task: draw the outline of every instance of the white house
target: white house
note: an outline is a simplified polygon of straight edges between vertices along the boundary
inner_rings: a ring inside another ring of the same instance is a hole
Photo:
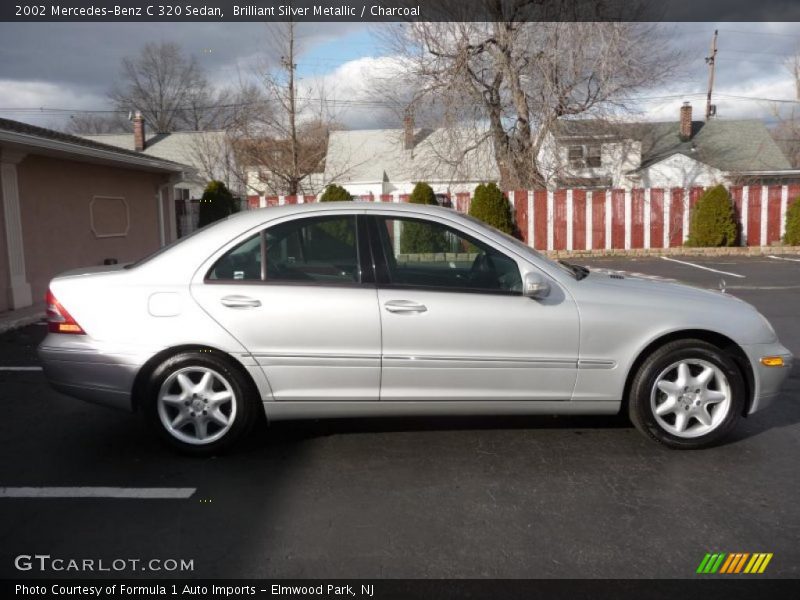
[[[675,122],[613,122],[590,119],[560,120],[551,135],[547,136],[539,155],[539,165],[548,188],[620,188],[709,186],[720,183],[774,184],[800,181],[800,170],[792,169],[789,162],[760,120],[725,120],[693,121],[691,105],[684,103]],[[354,194],[410,193],[417,181],[427,181],[437,194],[472,191],[480,182],[499,182],[500,176],[495,160],[491,139],[484,131],[466,128],[419,129],[407,118],[402,129],[335,131],[330,134],[322,183],[338,183]]]
[[[417,182],[424,181],[431,185],[435,193],[453,193],[473,191],[477,184],[500,180],[490,140],[480,132],[463,128],[415,129],[410,119],[406,119],[402,129],[335,131],[330,133],[324,171],[324,183],[338,183],[354,195],[409,194]]]
[[[784,183],[800,179],[800,171],[794,169],[760,120],[726,120],[692,121],[692,107],[686,102],[680,109],[679,121],[665,122],[613,123],[597,120],[561,120],[541,159],[550,187],[622,188],[645,187],[684,187],[744,183]]]
[[[82,135],[85,139],[137,152],[143,155],[173,161],[192,166],[196,172],[190,180],[181,184],[177,198],[184,197],[194,199],[200,199],[208,182],[213,179],[223,181],[235,195],[244,194],[242,178],[233,160],[231,144],[225,131],[220,130],[198,131],[182,131],[166,133],[147,132],[144,119],[138,113],[133,119],[133,133]]]

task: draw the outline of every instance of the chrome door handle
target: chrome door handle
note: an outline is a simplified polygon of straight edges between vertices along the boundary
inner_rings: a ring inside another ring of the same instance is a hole
[[[384,307],[388,312],[397,313],[421,313],[427,311],[427,306],[408,300],[393,300],[384,303]]]
[[[221,302],[224,306],[232,308],[252,308],[261,306],[260,300],[242,295],[232,295],[221,298]]]

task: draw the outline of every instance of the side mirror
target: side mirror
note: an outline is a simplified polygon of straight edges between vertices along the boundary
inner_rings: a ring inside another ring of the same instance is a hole
[[[550,293],[551,290],[550,285],[543,275],[535,272],[530,272],[525,275],[523,283],[523,296],[535,299],[541,299],[547,297]]]

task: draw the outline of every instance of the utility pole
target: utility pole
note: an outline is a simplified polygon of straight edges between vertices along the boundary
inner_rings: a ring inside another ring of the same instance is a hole
[[[714,84],[715,70],[715,66],[717,51],[717,46],[718,30],[715,30],[712,39],[710,56],[706,57],[705,60],[709,67],[709,75],[707,99],[705,118],[706,121],[709,121],[712,115],[712,93]]]
[[[294,60],[294,53],[295,33],[294,22],[289,22],[287,26],[288,28],[288,56],[281,57],[282,63],[288,72],[288,97],[290,137],[292,168],[289,189],[289,195],[298,195],[299,184],[298,146],[296,124],[295,70],[297,66]]]

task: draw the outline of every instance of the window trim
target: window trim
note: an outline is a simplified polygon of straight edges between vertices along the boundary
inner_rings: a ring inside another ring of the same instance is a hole
[[[603,143],[590,142],[588,143],[571,143],[566,145],[566,158],[570,168],[579,169],[593,169],[602,168],[603,164],[602,157],[602,151]],[[577,158],[570,158],[570,150],[581,148],[581,155]],[[589,164],[590,158],[598,160],[598,164],[594,165]],[[597,148],[597,155],[590,154],[590,148]]]
[[[130,207],[126,198],[122,196],[102,195],[94,195],[89,203],[90,228],[95,237],[99,239],[121,237],[127,237],[130,232],[131,223],[130,214]],[[125,212],[124,216],[125,220],[125,226],[121,231],[102,233],[98,232],[95,222],[95,205],[98,201],[109,200],[121,201]]]
[[[337,216],[355,218],[355,226],[357,262],[361,276],[359,282],[339,281],[334,282],[318,281],[273,280],[267,279],[267,256],[266,239],[267,231],[272,227],[294,222],[307,220],[330,219],[333,215],[328,212],[312,216],[303,216],[281,220],[275,223],[271,223],[263,227],[254,235],[252,229],[244,234],[218,256],[208,268],[202,280],[203,284],[218,285],[269,285],[274,286],[283,285],[294,286],[358,288],[363,287],[375,287],[374,257],[371,262],[367,258],[367,254],[371,255],[365,223],[362,225],[364,215],[357,213],[345,213]],[[260,239],[261,271],[259,280],[210,279],[210,274],[220,260],[230,252],[255,235],[259,235]]]
[[[368,230],[371,250],[376,258],[376,285],[378,289],[414,290],[434,292],[478,294],[523,297],[522,291],[502,290],[495,290],[484,288],[458,288],[447,286],[428,286],[392,283],[390,277],[391,270],[388,259],[381,242],[380,230],[381,220],[397,219],[415,221],[431,224],[435,224],[453,231],[471,243],[487,246],[516,265],[521,279],[522,279],[522,271],[519,267],[519,261],[502,252],[494,245],[479,239],[453,226],[437,221],[415,216],[407,216],[403,214],[380,214],[376,215],[364,215],[369,223]]]

